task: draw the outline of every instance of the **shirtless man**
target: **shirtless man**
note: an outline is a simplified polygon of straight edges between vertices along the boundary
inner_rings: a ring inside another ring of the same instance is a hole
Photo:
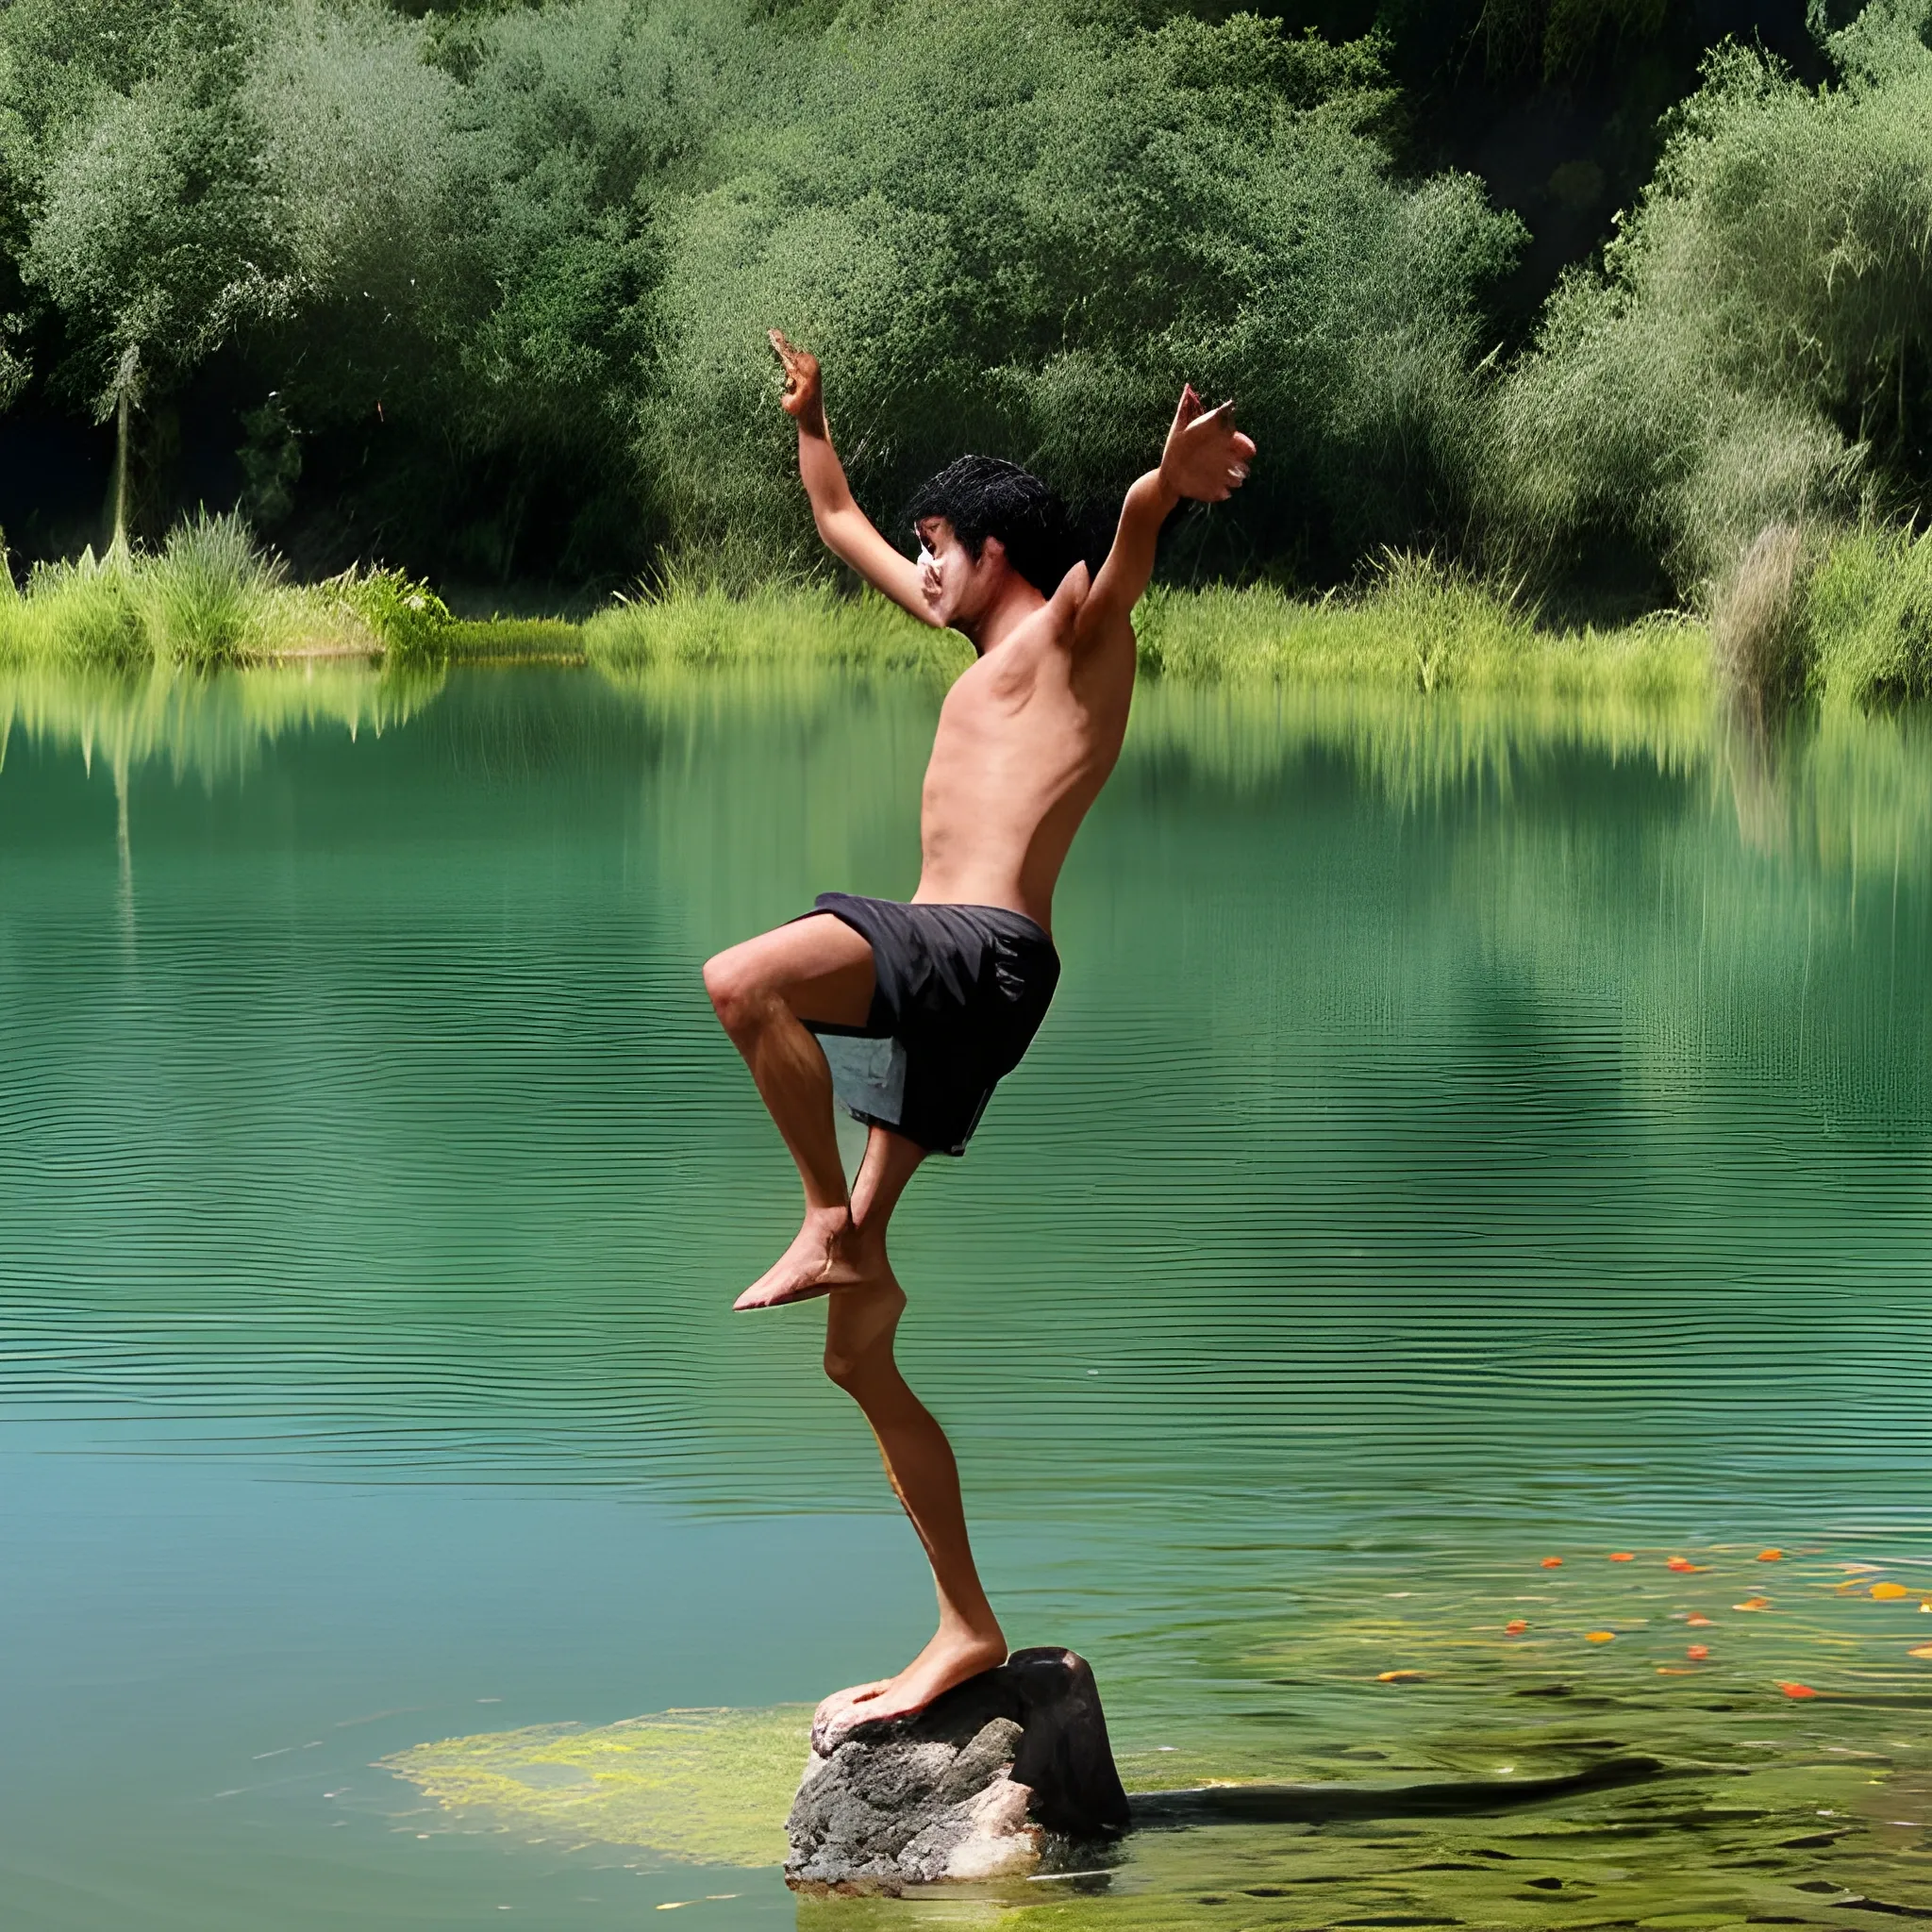
[[[904,1189],[928,1152],[961,1154],[996,1081],[1016,1065],[1045,1013],[1059,970],[1050,935],[1053,890],[1076,829],[1118,761],[1137,665],[1130,614],[1150,581],[1158,529],[1180,500],[1223,501],[1244,480],[1256,445],[1234,427],[1231,403],[1210,411],[1186,388],[1158,463],[1128,490],[1110,554],[1091,583],[1056,499],[1024,471],[982,458],[963,458],[927,484],[912,507],[921,557],[909,562],[858,508],[828,435],[817,359],[772,331],[785,373],[782,407],[797,423],[800,469],[822,541],[880,592],[924,624],[962,631],[978,655],[944,698],[922,797],[922,875],[910,905],[824,893],[814,912],[714,957],[704,969],[707,990],[800,1171],[806,1204],[802,1229],[779,1260],[735,1302],[743,1310],[828,1296],[825,1373],[858,1402],[934,1572],[941,1611],[938,1634],[898,1676],[837,1693],[818,1707],[813,1738],[823,1748],[853,1726],[913,1714],[956,1684],[1006,1660],[1007,1644],[974,1565],[954,1456],[941,1427],[899,1374],[891,1344],[906,1298],[886,1257],[886,1224]],[[857,1178],[848,1192],[834,1125],[834,1094],[870,1131]]]

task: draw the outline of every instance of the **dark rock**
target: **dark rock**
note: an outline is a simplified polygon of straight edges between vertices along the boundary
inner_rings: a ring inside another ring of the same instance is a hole
[[[1035,1868],[1053,1840],[1080,1840],[1118,1835],[1129,1824],[1128,1801],[1117,1776],[1092,1671],[1072,1652],[1048,1648],[1017,1652],[1006,1664],[963,1683],[912,1719],[853,1726],[823,1751],[818,1739],[789,1819],[788,1883],[809,1892],[896,1892],[910,1885],[1000,1876]]]

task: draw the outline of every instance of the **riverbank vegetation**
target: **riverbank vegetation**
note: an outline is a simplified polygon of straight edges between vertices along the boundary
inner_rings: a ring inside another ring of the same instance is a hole
[[[201,515],[179,524],[158,552],[118,546],[98,559],[90,549],[75,560],[35,564],[22,588],[0,567],[0,660],[134,665],[145,663],[192,669],[300,658],[380,657],[397,664],[445,658],[462,647],[465,632],[432,591],[391,569],[353,570],[311,587],[291,583],[281,558],[262,549],[239,517]]]
[[[1246,12],[1154,0],[999,0],[937,12],[894,0],[558,0],[407,7],[361,0],[16,0],[0,11],[0,443],[111,453],[86,515],[7,509],[37,573],[0,612],[0,647],[212,661],[373,643],[399,657],[494,646],[454,624],[423,581],[571,586],[585,651],[608,660],[769,653],[891,658],[910,648],[865,602],[836,601],[809,529],[761,332],[776,322],[824,356],[835,425],[861,501],[891,530],[917,479],[967,445],[1031,462],[1080,507],[1096,548],[1185,378],[1235,398],[1263,458],[1233,502],[1176,518],[1146,618],[1148,664],[1174,675],[1311,672],[1420,683],[1695,680],[1700,640],[1731,683],[1894,700],[1927,688],[1927,556],[1915,535],[1932,478],[1932,0],[1816,8],[1780,44],[1690,44],[1678,11],[1634,0],[1574,8],[1341,4]],[[1604,125],[1535,192],[1472,169],[1465,122],[1531,98]],[[278,573],[226,518],[176,519],[198,499],[233,505],[291,564]],[[1563,203],[1587,233],[1544,299],[1546,257]]]
[[[1389,552],[1350,590],[1309,600],[1268,585],[1153,588],[1135,614],[1142,675],[1179,684],[1346,684],[1421,693],[1497,693],[1664,706],[1724,697],[1757,715],[1804,703],[1881,708],[1932,694],[1932,537],[1872,524],[1826,539],[1775,524],[1714,587],[1706,614],[1657,613],[1624,625],[1556,626],[1522,590],[1512,594],[1434,558]],[[578,622],[527,618],[458,619],[429,589],[391,569],[353,570],[316,585],[297,586],[238,518],[200,516],[178,526],[162,547],[33,566],[23,591],[0,572],[0,662],[187,669],[355,657],[397,671],[476,660],[588,663],[616,676],[669,668],[909,673],[947,682],[972,660],[958,634],[926,628],[871,592],[856,595],[804,575],[735,591],[716,576],[672,575]]]

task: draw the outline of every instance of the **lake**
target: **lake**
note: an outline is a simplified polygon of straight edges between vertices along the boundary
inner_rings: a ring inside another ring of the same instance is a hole
[[[625,1925],[666,1907],[703,1925],[1149,1927],[1871,1925],[1932,1913],[1932,730],[1923,719],[1825,715],[1762,742],[1697,711],[1148,684],[1122,767],[1073,854],[1055,910],[1066,974],[1048,1023],[962,1161],[930,1163],[894,1222],[907,1371],[955,1436],[987,1581],[1013,1642],[1070,1644],[1093,1662],[1130,1788],[1256,1778],[1345,1787],[1348,1803],[1287,1823],[1143,1834],[1068,1875],[899,1905],[794,1902],[776,1870],[807,1707],[832,1688],[898,1667],[930,1631],[931,1586],[856,1411],[818,1374],[819,1312],[729,1313],[797,1222],[791,1169],[702,994],[701,960],[834,889],[904,896],[916,881],[918,786],[940,690],[920,677],[483,667],[403,681],[327,664],[190,684],[0,670],[0,1880],[9,1932]],[[1609,1769],[1601,1790],[1523,1803],[1509,1784]]]

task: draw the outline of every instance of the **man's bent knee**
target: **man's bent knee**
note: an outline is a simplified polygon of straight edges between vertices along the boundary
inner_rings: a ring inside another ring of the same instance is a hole
[[[769,991],[756,973],[748,969],[740,956],[741,949],[735,948],[708,958],[704,967],[704,983],[717,1017],[724,1029],[735,1037],[755,1024],[759,1008],[769,999]]]

